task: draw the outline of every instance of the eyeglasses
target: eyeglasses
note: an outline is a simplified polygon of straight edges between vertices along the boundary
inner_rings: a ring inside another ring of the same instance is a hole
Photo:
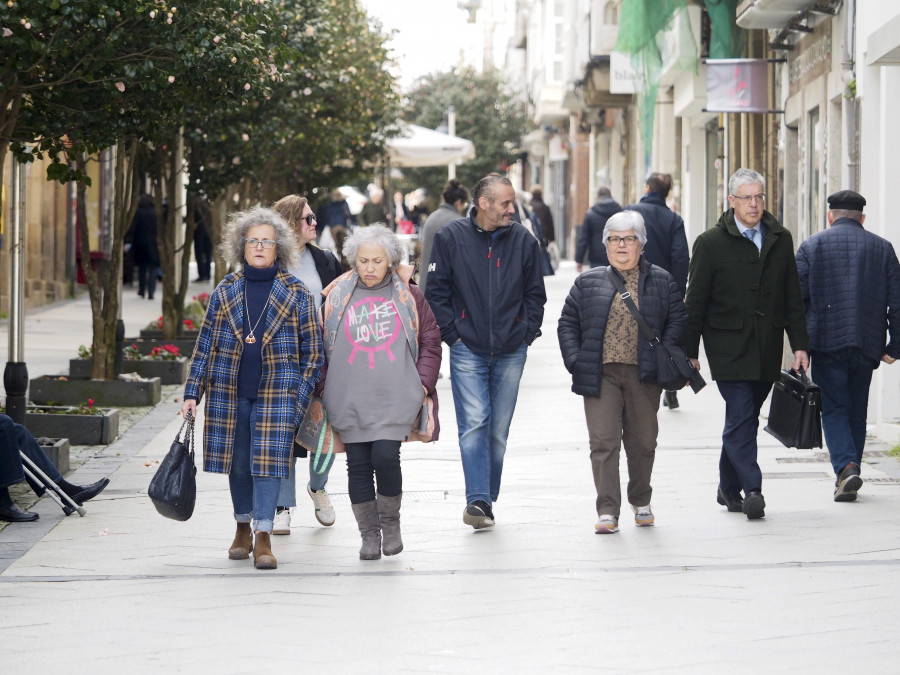
[[[740,200],[745,205],[751,202],[760,204],[765,203],[766,195],[763,193],[756,195],[742,196],[732,195],[736,200]]]
[[[274,248],[276,244],[276,240],[267,239],[263,239],[249,238],[245,240],[246,246],[252,248],[257,248],[260,246],[265,249],[270,249]]]
[[[607,239],[608,244],[610,244],[614,246],[618,246],[624,243],[626,245],[630,246],[634,244],[638,241],[638,237],[633,235],[623,237],[615,236],[609,236]]]
[[[308,215],[304,216],[303,215],[301,219],[306,222],[307,226],[312,226],[317,223],[316,215],[312,214]]]

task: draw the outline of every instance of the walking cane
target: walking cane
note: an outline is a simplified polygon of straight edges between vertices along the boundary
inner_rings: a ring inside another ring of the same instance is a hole
[[[74,511],[82,517],[86,514],[86,510],[78,504],[51,479],[26,455],[20,451],[20,455],[23,461],[23,469],[27,477],[31,479],[35,484],[43,484],[46,492],[62,509],[67,516]],[[67,501],[71,506],[64,505],[62,500]],[[40,481],[35,475],[35,472],[40,477]]]

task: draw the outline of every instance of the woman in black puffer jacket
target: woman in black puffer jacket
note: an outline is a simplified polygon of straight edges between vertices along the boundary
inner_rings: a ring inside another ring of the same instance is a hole
[[[602,233],[611,265],[594,268],[578,277],[567,298],[558,325],[559,342],[565,366],[573,377],[572,390],[583,397],[590,442],[592,468],[597,494],[596,506],[599,519],[594,531],[603,534],[617,532],[621,500],[619,469],[620,446],[624,444],[629,470],[628,496],[638,526],[651,526],[655,520],[650,505],[652,489],[650,483],[658,432],[657,418],[661,389],[656,383],[656,356],[646,340],[641,336],[637,323],[620,297],[610,275],[618,275],[652,330],[668,345],[679,344],[687,319],[681,292],[670,273],[640,258],[647,232],[642,217],[637,211],[624,211],[610,217]]]

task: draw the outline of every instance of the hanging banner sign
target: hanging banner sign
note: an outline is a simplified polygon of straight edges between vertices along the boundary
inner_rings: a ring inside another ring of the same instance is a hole
[[[707,71],[707,100],[706,109],[711,112],[742,113],[764,113],[769,110],[767,90],[767,61],[763,59],[710,59],[706,61]]]

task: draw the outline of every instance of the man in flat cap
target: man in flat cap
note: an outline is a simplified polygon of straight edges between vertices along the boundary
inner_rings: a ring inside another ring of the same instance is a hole
[[[823,432],[836,477],[834,501],[854,501],[863,482],[860,473],[866,433],[867,406],[872,373],[881,360],[889,364],[900,358],[900,264],[891,242],[863,228],[865,199],[853,190],[843,190],[828,196],[828,228],[811,236],[800,245],[796,256],[808,326],[813,380],[821,387]]]

